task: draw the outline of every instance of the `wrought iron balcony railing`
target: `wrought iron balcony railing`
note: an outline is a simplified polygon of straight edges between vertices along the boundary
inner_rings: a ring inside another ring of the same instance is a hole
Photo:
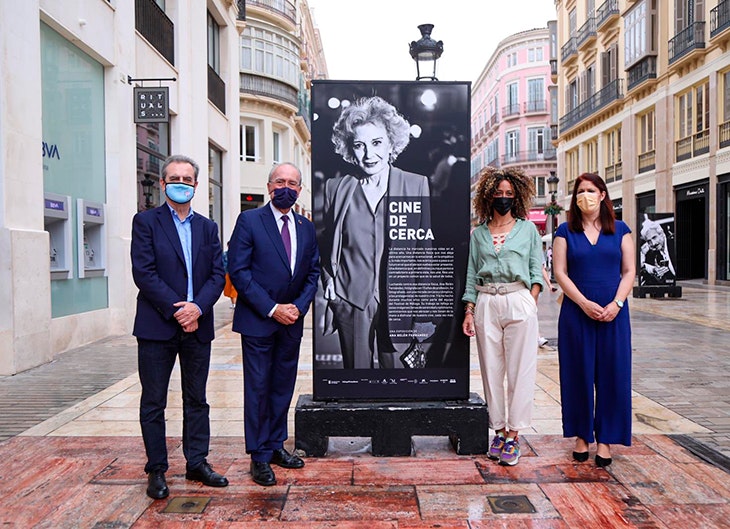
[[[615,79],[609,83],[602,89],[583,102],[560,118],[559,126],[562,133],[566,131],[584,119],[596,112],[610,103],[619,99],[623,98],[622,79]]]
[[[523,103],[525,113],[547,113],[547,100],[531,100]]]
[[[591,15],[581,27],[578,31],[577,38],[577,47],[579,48],[585,43],[591,39],[596,37],[597,33],[596,26],[596,22],[595,17]]]
[[[520,107],[519,103],[512,103],[514,104],[507,105],[503,107],[502,112],[503,119],[508,119],[512,117],[520,116]]]
[[[716,7],[711,10],[711,14],[710,37],[713,38],[727,29],[730,28],[730,0],[722,0]]]
[[[248,6],[259,7],[282,16],[286,18],[296,25],[296,7],[291,1],[287,0],[246,0],[245,2]]]
[[[172,65],[174,65],[174,24],[166,15],[164,11],[160,8],[154,0],[135,0],[135,29]]]
[[[562,62],[565,63],[569,62],[575,56],[577,56],[577,41],[575,36],[571,36],[561,48],[561,54]]]
[[[208,65],[207,83],[208,91],[208,98],[224,115],[226,111],[225,98],[225,83],[210,65]]]
[[[675,157],[677,162],[692,158],[709,152],[709,129],[706,129],[690,136],[680,139],[675,142]]]
[[[730,120],[719,125],[719,144],[720,148],[722,148],[730,146]]]
[[[618,6],[618,0],[607,0],[597,9],[596,14],[596,26],[598,30],[606,23],[610,20],[614,18],[618,19],[620,12]]]
[[[637,86],[648,79],[655,79],[657,76],[657,62],[655,56],[647,56],[642,59],[630,67],[627,71],[627,90],[630,90]]]
[[[240,73],[240,92],[269,97],[282,101],[291,105],[298,109],[298,97],[297,90],[289,85],[274,79],[247,73]]]
[[[705,22],[701,21],[692,23],[669,40],[669,64],[671,64],[695,49],[701,48],[705,48]]]

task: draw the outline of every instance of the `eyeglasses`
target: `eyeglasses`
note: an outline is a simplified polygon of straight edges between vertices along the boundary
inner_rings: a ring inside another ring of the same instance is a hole
[[[296,188],[300,187],[300,182],[295,180],[275,179],[275,180],[268,182],[272,185],[279,188],[283,187]]]

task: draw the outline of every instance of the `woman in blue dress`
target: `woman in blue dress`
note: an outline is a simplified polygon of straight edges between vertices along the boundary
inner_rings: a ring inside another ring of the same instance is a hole
[[[632,417],[631,406],[631,334],[627,298],[633,287],[635,275],[635,249],[629,226],[616,218],[605,182],[596,174],[584,173],[576,179],[566,222],[560,225],[556,233],[553,248],[554,275],[565,295],[561,308],[558,326],[558,342],[563,429],[564,437],[577,437],[572,457],[581,463],[589,458],[589,444],[597,440],[596,465],[601,468],[611,464],[610,444],[630,446]]]

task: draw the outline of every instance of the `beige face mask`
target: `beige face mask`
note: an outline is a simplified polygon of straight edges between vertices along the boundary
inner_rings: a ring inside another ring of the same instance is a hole
[[[596,212],[600,207],[600,202],[599,197],[594,194],[588,193],[582,193],[577,196],[576,201],[577,206],[582,212],[587,214]]]

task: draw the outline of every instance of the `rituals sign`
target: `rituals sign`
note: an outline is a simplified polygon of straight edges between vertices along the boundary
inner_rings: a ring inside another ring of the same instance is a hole
[[[135,123],[144,123],[169,122],[169,91],[168,87],[157,87],[153,88],[143,87],[134,87],[135,114]]]

